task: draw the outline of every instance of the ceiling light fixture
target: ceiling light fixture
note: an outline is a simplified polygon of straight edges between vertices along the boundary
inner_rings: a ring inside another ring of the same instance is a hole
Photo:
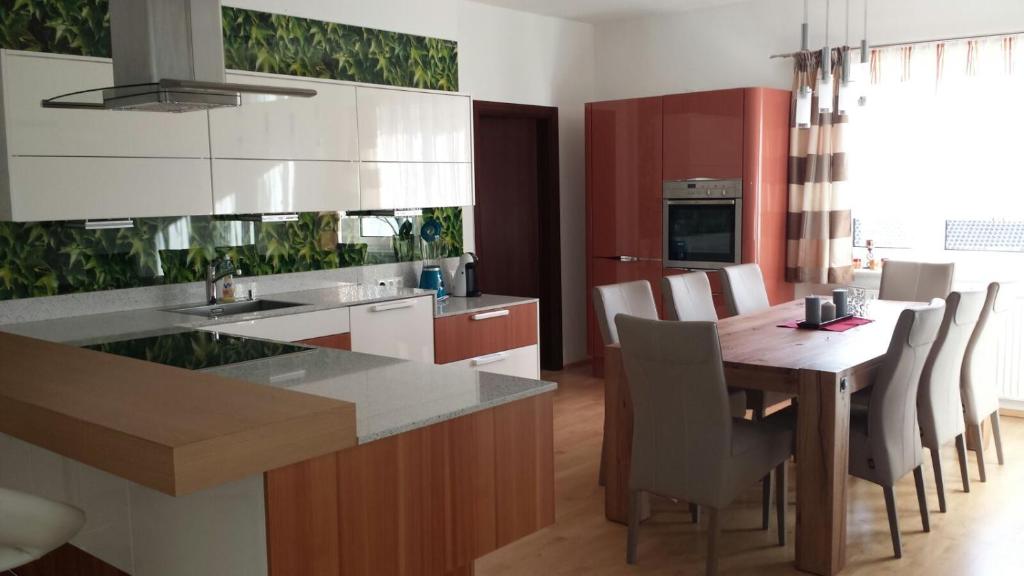
[[[795,111],[795,122],[798,127],[805,128],[810,126],[811,120],[811,105],[813,94],[811,87],[807,84],[807,80],[805,76],[803,81],[797,92]],[[803,21],[801,25],[801,53],[807,52],[809,43],[808,40],[809,33],[808,12],[808,0],[804,0],[804,14]]]
[[[825,44],[822,48],[820,61],[821,75],[818,92],[818,112],[824,114],[831,113],[833,109],[834,87],[834,79],[831,68],[831,49],[829,43],[829,25],[831,0],[826,0],[825,23]]]

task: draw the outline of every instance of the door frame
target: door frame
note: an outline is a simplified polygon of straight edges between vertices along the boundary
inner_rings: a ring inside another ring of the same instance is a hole
[[[538,131],[538,194],[537,203],[538,209],[541,256],[538,266],[540,301],[540,342],[541,365],[544,370],[561,370],[563,366],[562,296],[561,269],[559,159],[558,108],[552,107],[473,100],[474,157],[479,149],[474,143],[480,132],[480,126],[482,118],[509,119],[532,119],[537,121]],[[487,230],[475,229],[476,239],[486,235]],[[475,222],[479,222],[478,213],[481,207],[477,203],[474,207]],[[476,190],[480,188],[480,182],[474,174]]]

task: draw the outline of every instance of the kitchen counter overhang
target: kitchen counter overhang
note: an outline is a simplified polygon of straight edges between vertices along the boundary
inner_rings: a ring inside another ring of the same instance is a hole
[[[0,333],[0,432],[173,496],[180,496],[357,445],[355,403],[141,361],[6,333]]]

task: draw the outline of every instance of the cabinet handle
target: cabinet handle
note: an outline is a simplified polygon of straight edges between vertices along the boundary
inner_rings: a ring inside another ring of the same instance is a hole
[[[470,363],[472,366],[477,367],[502,361],[508,358],[508,353],[504,352],[500,352],[483,356],[472,359]]]
[[[397,302],[375,305],[370,308],[370,312],[380,312],[415,307],[416,302],[412,300],[406,300]]]
[[[471,316],[471,320],[477,321],[507,316],[511,315],[510,314],[510,310],[506,309],[492,311],[476,314]]]

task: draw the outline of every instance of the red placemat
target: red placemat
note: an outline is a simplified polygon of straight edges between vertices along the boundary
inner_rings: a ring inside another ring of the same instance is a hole
[[[820,328],[819,330],[835,332],[844,332],[850,329],[873,322],[875,320],[858,317],[852,317]],[[800,320],[795,320],[777,326],[788,328],[799,328],[798,324]]]

